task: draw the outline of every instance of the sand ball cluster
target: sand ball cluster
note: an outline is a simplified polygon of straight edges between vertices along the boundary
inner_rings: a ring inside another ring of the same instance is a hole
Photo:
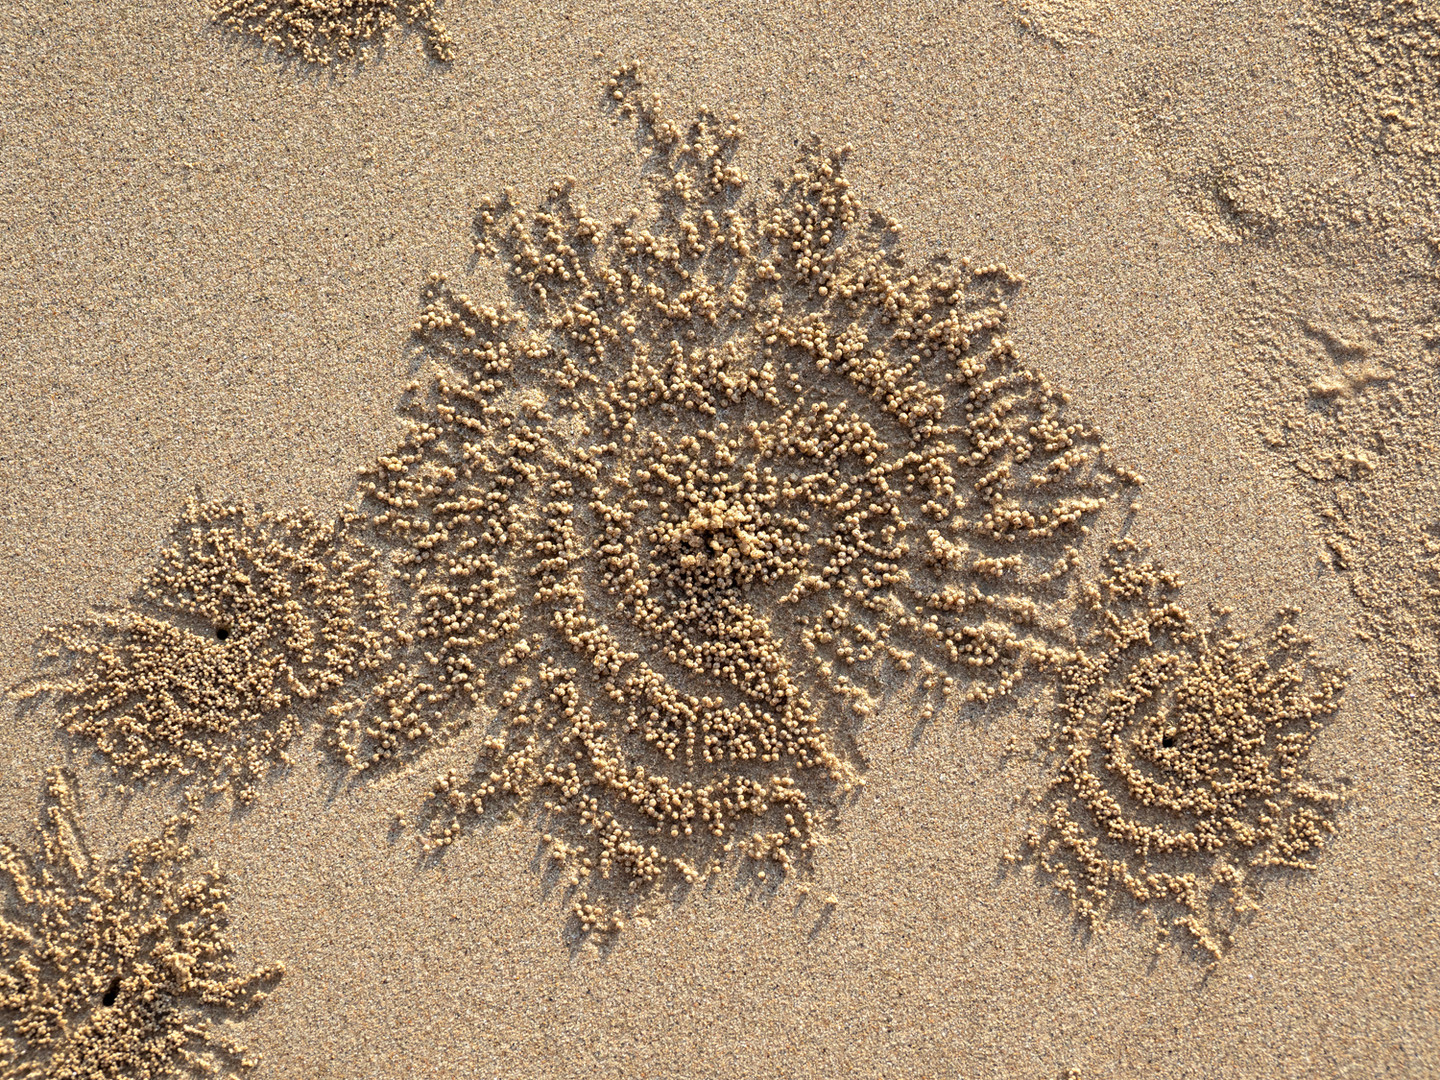
[[[340,702],[340,688],[357,686],[388,661],[386,609],[381,576],[366,554],[342,541],[343,522],[322,523],[310,517],[257,512],[242,504],[191,501],[177,529],[177,539],[146,575],[133,605],[71,625],[47,629],[47,658],[63,665],[60,676],[30,682],[20,696],[53,693],[61,703],[63,724],[72,735],[93,746],[130,783],[173,777],[200,796],[204,784],[249,803],[268,767],[288,761],[287,749],[305,725],[304,706]]]
[[[855,783],[850,732],[889,695],[903,692],[924,717],[947,701],[984,702],[1011,691],[1030,669],[1066,661],[1071,580],[1089,525],[1112,497],[1139,481],[1069,409],[1066,394],[1020,360],[1006,331],[1008,301],[1021,282],[1004,267],[948,257],[912,266],[898,246],[898,226],[859,203],[843,174],[845,152],[809,147],[774,194],[755,196],[734,158],[743,135],[736,117],[677,123],[627,64],[607,84],[613,108],[636,121],[649,152],[652,199],[615,224],[594,219],[562,179],[532,211],[503,196],[478,209],[475,248],[507,276],[507,294],[486,300],[435,274],[414,331],[428,366],[404,402],[406,437],[361,486],[374,544],[392,551],[409,649],[375,689],[375,702],[343,720],[336,738],[357,770],[412,756],[493,714],[476,767],[436,777],[433,843],[444,845],[494,801],[533,797],[551,817],[580,823],[584,839],[553,839],[555,855],[577,882],[593,874],[652,885],[675,876],[697,881],[710,857],[741,850],[783,874],[815,847],[828,806]]]
[[[131,606],[48,632],[48,656],[64,669],[19,690],[59,698],[64,726],[134,783],[178,780],[194,808],[216,791],[246,803],[311,723],[353,779],[417,768],[432,776],[419,824],[432,854],[499,812],[533,820],[582,932],[620,930],[630,898],[697,884],[735,864],[763,886],[807,869],[847,796],[863,785],[856,733],[901,709],[907,723],[1003,699],[1037,671],[1058,673],[1062,689],[1044,821],[1027,836],[1026,852],[1092,925],[1125,896],[1217,956],[1271,868],[1307,868],[1331,830],[1338,799],[1305,776],[1303,763],[1347,676],[1318,666],[1288,611],[1263,643],[1197,627],[1179,602],[1180,584],[1126,541],[1111,546],[1098,584],[1081,583],[1082,547],[1143,482],[1072,409],[1066,393],[1021,358],[1007,326],[1020,279],[1002,264],[907,256],[895,221],[863,206],[844,175],[847,150],[808,145],[774,188],[757,194],[736,161],[744,136],[737,117],[676,121],[631,65],[619,66],[606,83],[608,107],[638,126],[650,196],[614,223],[595,219],[562,178],[530,209],[511,192],[480,205],[474,221],[475,286],[432,274],[413,333],[420,370],[401,401],[401,438],[361,478],[357,503],[331,522],[195,500]],[[133,849],[157,866],[178,843],[171,831],[160,847]],[[104,1037],[130,1054],[133,1024]],[[101,995],[118,1001],[125,975]]]
[[[189,870],[194,855],[184,840],[185,823],[173,820],[159,838],[131,843],[122,858],[108,863],[91,858],[79,837],[72,784],[58,769],[48,774],[45,816],[38,822],[39,850],[25,851],[0,844],[0,880],[4,883],[0,913],[0,1076],[10,1080],[113,1080],[136,1077],[234,1076],[255,1063],[225,1030],[222,1021],[241,1017],[261,1004],[282,970],[279,964],[240,973],[228,935],[227,890],[219,873]]]
[[[254,37],[283,54],[295,56],[308,63],[325,66],[361,60],[368,51],[387,45],[396,27],[413,27],[423,34],[427,50],[437,61],[453,60],[453,40],[438,17],[436,0],[212,0],[215,22],[235,32]]]
[[[1121,541],[1106,557],[1107,573],[1090,595],[1098,632],[1064,674],[1054,751],[1056,768],[1045,803],[1045,820],[1024,841],[1029,854],[1093,927],[1126,896],[1158,924],[1161,937],[1183,929],[1198,947],[1218,958],[1227,944],[1235,918],[1255,909],[1260,881],[1271,868],[1309,869],[1333,828],[1339,797],[1306,775],[1305,760],[1319,732],[1334,710],[1350,673],[1315,664],[1311,640],[1296,629],[1293,609],[1286,610],[1264,640],[1246,639],[1225,629],[1201,629],[1180,602],[1181,582],[1142,555],[1135,544]]]

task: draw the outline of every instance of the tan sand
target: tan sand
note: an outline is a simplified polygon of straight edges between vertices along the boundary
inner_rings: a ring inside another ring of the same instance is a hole
[[[206,5],[7,5],[0,59],[3,397],[0,419],[0,685],[32,679],[42,628],[127,604],[194,493],[328,518],[357,497],[358,474],[401,442],[398,408],[416,356],[411,332],[432,270],[492,304],[501,287],[470,261],[474,207],[510,186],[526,208],[565,174],[602,220],[646,199],[634,125],[601,108],[606,75],[617,61],[638,57],[681,121],[703,108],[743,117],[748,137],[737,157],[759,191],[786,174],[809,136],[854,147],[844,171],[860,201],[897,219],[915,266],[944,249],[1024,275],[1005,324],[1021,358],[1072,394],[1072,406],[1146,482],[1127,525],[1118,502],[1085,550],[1084,577],[1122,527],[1186,582],[1184,603],[1202,624],[1223,604],[1242,633],[1263,634],[1280,607],[1298,605],[1319,661],[1355,671],[1301,766],[1306,781],[1345,795],[1313,870],[1272,872],[1217,960],[1176,933],[1156,947],[1155,923],[1123,889],[1095,934],[1041,870],[1008,862],[1041,814],[1054,762],[1040,751],[1061,712],[1039,671],[983,710],[953,702],[924,725],[897,693],[864,720],[856,746],[864,784],[835,813],[811,869],[773,890],[735,860],[688,893],[665,886],[615,935],[581,933],[532,819],[482,818],[432,857],[413,822],[436,773],[467,762],[464,746],[350,782],[308,731],[247,808],[218,799],[199,813],[190,839],[228,875],[236,972],[283,961],[284,978],[231,1032],[259,1059],[252,1077],[652,1076],[1426,1076],[1440,1073],[1435,740],[1440,651],[1433,292],[1437,199],[1423,49],[1424,10],[1312,2],[1296,20],[1253,2],[1199,4],[1182,13],[1136,3],[828,5],[455,5],[439,8],[455,59],[438,64],[411,30],[362,66],[320,72],[211,25]],[[104,762],[65,736],[51,698],[6,704],[4,838],[24,849],[51,765],[74,768],[85,838],[100,857],[159,830],[182,804],[173,788],[116,791]],[[1346,27],[1405,31],[1377,76]]]

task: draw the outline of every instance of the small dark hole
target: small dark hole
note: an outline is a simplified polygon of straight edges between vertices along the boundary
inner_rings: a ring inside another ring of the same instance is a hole
[[[118,975],[113,978],[103,996],[102,1001],[103,1005],[107,1007],[113,1006],[117,998],[120,988],[121,980]]]
[[[1175,747],[1176,742],[1175,736],[1167,735],[1162,738],[1162,746],[1167,749]]]
[[[218,640],[225,641],[228,637],[230,632],[229,627],[221,626],[215,628],[215,634]]]

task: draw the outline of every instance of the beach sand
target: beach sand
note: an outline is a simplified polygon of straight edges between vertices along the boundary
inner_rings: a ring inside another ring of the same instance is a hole
[[[634,57],[682,121],[704,108],[745,119],[740,160],[758,190],[787,174],[806,139],[853,147],[844,172],[861,201],[895,218],[914,261],[947,249],[1024,275],[1006,324],[1020,356],[1072,395],[1072,406],[1146,482],[1122,528],[1182,578],[1195,617],[1219,604],[1251,635],[1292,604],[1320,659],[1355,671],[1304,766],[1344,796],[1314,870],[1274,873],[1218,960],[1179,939],[1161,944],[1127,895],[1094,932],[1034,865],[1007,863],[1042,810],[1055,691],[1041,676],[985,707],[946,707],[922,724],[898,696],[864,719],[857,742],[865,785],[844,798],[801,891],[767,887],[733,864],[689,890],[665,888],[616,935],[577,932],[532,819],[485,818],[435,857],[395,815],[414,813],[437,766],[423,755],[412,768],[350,783],[307,732],[246,808],[216,802],[197,815],[192,840],[229,877],[229,929],[242,967],[280,960],[285,976],[236,1029],[264,1077],[1354,1077],[1440,1075],[1436,699],[1438,505],[1425,462],[1440,446],[1434,377],[1435,178],[1425,151],[1380,144],[1366,129],[1365,79],[1325,50],[1356,14],[1326,3],[1296,15],[1255,3],[956,5],[444,4],[455,59],[441,64],[407,31],[364,64],[326,73],[212,25],[205,4],[6,4],[0,46],[0,357],[0,684],[30,680],[42,629],[127,603],[194,494],[331,518],[357,495],[357,475],[400,442],[398,405],[415,363],[411,333],[431,271],[469,279],[475,206],[507,187],[527,207],[563,175],[604,220],[647,198],[633,123],[603,107],[607,73]],[[97,853],[154,832],[179,803],[171,788],[122,791],[44,697],[6,704],[0,810],[10,842],[25,845],[50,766],[68,763],[78,776],[81,820]],[[471,294],[490,304],[501,292],[480,268]],[[1416,90],[1409,115],[1432,122]]]

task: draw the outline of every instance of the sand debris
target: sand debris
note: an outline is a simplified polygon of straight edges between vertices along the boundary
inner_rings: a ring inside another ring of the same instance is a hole
[[[1295,626],[1296,611],[1287,608],[1265,640],[1252,640],[1223,628],[1200,628],[1180,602],[1182,583],[1146,557],[1132,541],[1120,541],[1106,557],[1108,571],[1089,598],[1098,629],[1062,677],[1063,690],[1051,749],[1055,770],[1043,804],[1044,822],[1027,833],[1024,851],[1072,903],[1078,915],[1096,928],[1121,899],[1133,900],[1155,922],[1162,938],[1178,927],[1216,959],[1228,947],[1234,919],[1257,909],[1261,881],[1273,869],[1311,870],[1333,827],[1341,795],[1306,775],[1305,760],[1351,674],[1314,663],[1312,644]]]
[[[427,51],[438,62],[454,59],[453,40],[438,17],[436,0],[213,0],[214,21],[232,31],[257,38],[281,54],[295,56],[308,63],[324,67],[362,61],[368,53],[388,45],[397,27],[414,27],[423,34]]]

